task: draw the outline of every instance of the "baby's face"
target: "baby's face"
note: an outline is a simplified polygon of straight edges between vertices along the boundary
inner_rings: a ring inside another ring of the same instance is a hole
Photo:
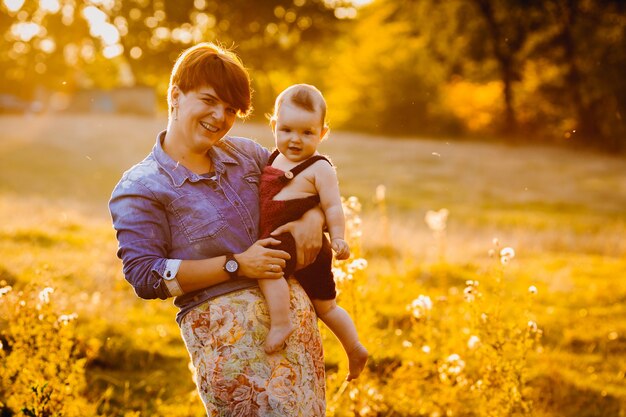
[[[277,150],[288,159],[294,162],[299,162],[307,159],[315,153],[319,144],[324,137],[328,129],[323,123],[321,119],[321,114],[317,111],[308,111],[301,108],[290,103],[284,103],[280,108],[277,114],[276,120],[273,127]]]

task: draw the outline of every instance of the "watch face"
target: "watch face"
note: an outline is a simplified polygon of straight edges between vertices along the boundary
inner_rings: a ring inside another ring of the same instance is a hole
[[[235,260],[229,260],[225,265],[226,272],[227,271],[231,273],[237,271],[239,265],[238,264]]]

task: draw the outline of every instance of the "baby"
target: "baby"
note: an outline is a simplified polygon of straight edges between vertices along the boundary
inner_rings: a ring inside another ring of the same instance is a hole
[[[317,152],[317,147],[325,137],[329,129],[325,122],[326,104],[321,92],[315,87],[304,84],[297,84],[286,89],[276,99],[274,113],[270,121],[277,148],[271,156],[261,176],[260,192],[261,210],[260,230],[261,238],[269,237],[270,233],[279,226],[299,218],[311,208],[320,205],[324,212],[331,241],[324,237],[322,249],[314,262],[306,268],[295,271],[296,258],[294,238],[290,233],[284,233],[274,237],[282,242],[276,248],[290,253],[291,257],[284,269],[285,278],[294,275],[311,299],[319,318],[328,326],[341,342],[349,360],[349,370],[348,381],[358,377],[367,362],[368,352],[359,341],[355,325],[347,312],[335,303],[336,294],[332,271],[332,249],[336,252],[337,259],[347,259],[350,255],[350,248],[344,239],[345,223],[336,173],[329,160]],[[274,280],[260,280],[259,285],[267,301],[271,322],[271,327],[266,340],[265,351],[270,353],[280,349],[295,328],[289,317],[290,300],[288,284],[284,279]]]

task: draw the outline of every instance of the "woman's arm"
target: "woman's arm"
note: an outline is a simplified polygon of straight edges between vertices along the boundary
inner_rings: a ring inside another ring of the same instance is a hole
[[[275,279],[283,277],[283,268],[290,257],[287,252],[268,248],[268,246],[280,244],[278,240],[271,238],[267,238],[258,241],[245,251],[239,254],[233,254],[239,265],[238,275],[255,279]],[[200,260],[182,260],[176,278],[184,292],[191,292],[230,280],[229,276],[223,269],[226,259],[226,255],[212,258]],[[272,268],[276,264],[281,268]]]
[[[149,190],[139,182],[123,179],[114,191],[109,206],[119,244],[118,257],[123,261],[123,272],[126,279],[133,287],[138,296],[145,299],[165,299],[173,295],[164,277],[171,276],[184,292],[205,288],[228,280],[229,276],[223,269],[225,255],[201,260],[183,260],[169,259],[168,255],[171,239],[168,220],[163,206],[157,201]],[[282,278],[282,269],[290,255],[285,252],[266,247],[277,242],[275,239],[264,239],[255,243],[245,251],[234,256],[240,264],[240,275],[252,278]],[[279,265],[281,269],[272,270],[272,265]]]

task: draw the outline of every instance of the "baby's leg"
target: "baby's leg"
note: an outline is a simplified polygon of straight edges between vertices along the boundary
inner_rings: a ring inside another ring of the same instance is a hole
[[[260,288],[266,300],[270,317],[270,329],[266,339],[264,349],[266,353],[272,353],[282,348],[286,340],[295,329],[290,320],[290,296],[288,282],[284,279],[263,279],[258,280]]]
[[[347,378],[348,381],[357,378],[365,367],[368,357],[368,352],[364,346],[359,342],[357,331],[353,321],[345,310],[337,305],[334,299],[330,300],[312,300],[317,314],[320,318],[331,330],[339,340],[347,354],[349,361],[349,374]]]

